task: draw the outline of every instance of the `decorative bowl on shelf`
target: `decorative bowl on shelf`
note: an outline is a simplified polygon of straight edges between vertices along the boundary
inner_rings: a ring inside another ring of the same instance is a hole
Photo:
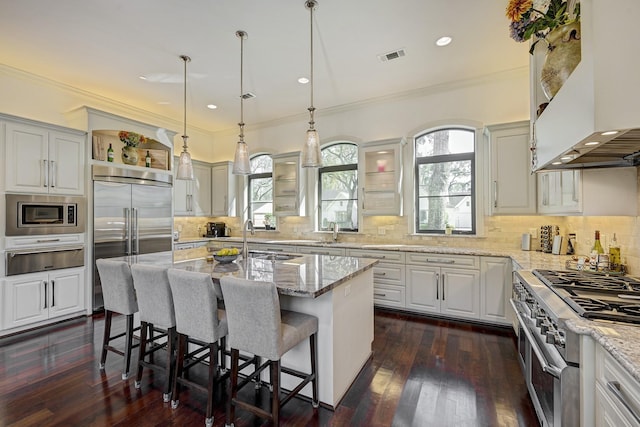
[[[213,255],[214,258],[217,262],[222,263],[230,263],[236,260],[238,256],[239,255]]]

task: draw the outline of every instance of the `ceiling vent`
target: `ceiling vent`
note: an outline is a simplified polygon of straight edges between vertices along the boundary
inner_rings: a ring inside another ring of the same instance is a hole
[[[405,56],[405,52],[403,48],[398,50],[379,55],[378,56],[381,62],[385,62],[403,57]]]
[[[250,92],[248,92],[242,95],[242,99],[248,99],[255,98],[256,96],[256,95]]]

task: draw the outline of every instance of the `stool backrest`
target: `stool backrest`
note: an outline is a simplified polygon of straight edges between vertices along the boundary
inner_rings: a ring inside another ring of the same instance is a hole
[[[226,322],[220,322],[218,316],[217,299],[222,296],[217,294],[210,274],[189,271],[178,269],[168,269],[168,276],[174,303],[177,332],[207,343],[214,343],[227,334]]]
[[[96,264],[100,277],[102,288],[105,310],[127,315],[138,312],[138,305],[136,299],[132,277],[129,265],[125,262],[106,259],[97,259]]]
[[[220,280],[227,317],[229,332],[228,342],[230,347],[274,360],[280,359],[282,347],[280,304],[276,287],[274,283],[248,280],[224,275]]]
[[[139,309],[140,321],[147,322],[164,329],[175,327],[176,323],[173,299],[166,268],[156,266],[137,264],[131,265],[131,272],[136,293]]]

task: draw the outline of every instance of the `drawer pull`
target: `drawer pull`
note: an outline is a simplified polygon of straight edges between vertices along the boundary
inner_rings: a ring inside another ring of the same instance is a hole
[[[386,272],[380,272],[376,273],[373,273],[374,277],[382,277],[386,276]]]
[[[426,261],[426,262],[430,263],[449,264],[454,264],[455,262],[455,260],[449,260],[431,259],[427,258]]]
[[[382,297],[386,297],[386,294],[382,293],[374,293],[374,296]]]
[[[40,243],[47,243],[54,242],[58,242],[62,239],[56,238],[54,239],[39,239],[35,242]]]
[[[387,257],[384,255],[366,255],[366,257],[377,259],[384,259]]]
[[[607,387],[613,394],[631,414],[633,416],[637,423],[640,423],[640,417],[634,410],[631,405],[624,396],[621,391],[621,387],[619,382],[615,381],[607,381]]]

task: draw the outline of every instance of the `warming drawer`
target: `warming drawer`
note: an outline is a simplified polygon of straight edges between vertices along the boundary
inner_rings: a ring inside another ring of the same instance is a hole
[[[6,253],[6,276],[30,273],[84,266],[84,247],[80,246],[73,246],[75,247],[54,248],[8,251]]]

